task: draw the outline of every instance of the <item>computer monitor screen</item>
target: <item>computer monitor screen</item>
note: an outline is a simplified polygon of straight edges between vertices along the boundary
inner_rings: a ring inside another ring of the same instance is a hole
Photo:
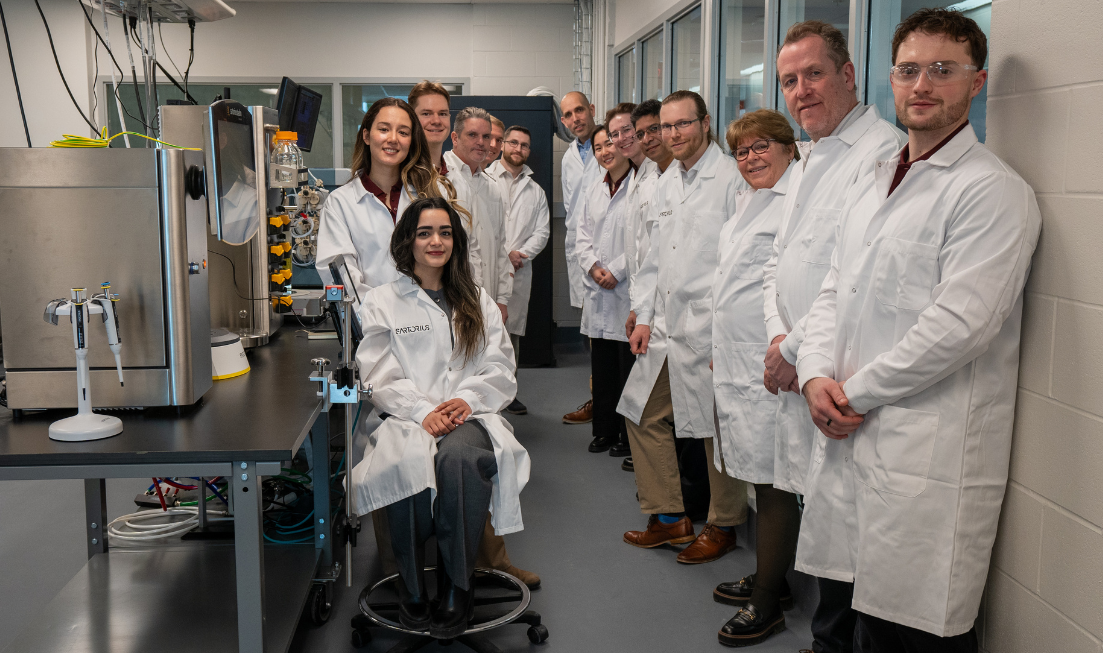
[[[298,134],[297,146],[304,152],[309,152],[312,146],[322,102],[322,95],[317,91],[297,84],[285,76],[281,83],[277,103],[277,107],[280,117],[280,129],[286,131],[292,131]]]

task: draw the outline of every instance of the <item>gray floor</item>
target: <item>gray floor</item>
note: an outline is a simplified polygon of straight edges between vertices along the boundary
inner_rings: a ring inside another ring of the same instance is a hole
[[[563,351],[556,369],[520,370],[520,399],[530,407],[528,416],[510,417],[519,439],[533,459],[532,477],[521,497],[526,530],[506,538],[513,563],[541,574],[545,586],[533,594],[532,608],[540,612],[552,636],[541,646],[529,644],[522,626],[508,626],[498,632],[495,641],[504,651],[727,651],[717,643],[716,631],[735,610],[710,600],[714,584],[753,572],[755,554],[746,548],[746,532],[741,533],[740,548],[714,564],[691,566],[677,564],[675,549],[639,550],[622,543],[622,532],[646,524],[634,499],[634,476],[619,469],[619,459],[587,453],[590,427],[562,425],[561,416],[587,397],[588,358],[583,354]],[[0,617],[0,651],[5,648],[25,625],[84,564],[82,485],[79,481],[0,482]],[[290,650],[297,653],[352,651],[349,624],[360,588],[380,574],[370,524],[366,524],[354,557],[354,588],[338,584],[331,621],[321,628],[300,624]],[[809,616],[814,597],[806,578],[790,573],[799,606],[785,615],[789,629],[752,650],[793,653],[810,645]],[[145,489],[148,479],[109,481],[109,512],[112,517],[134,510],[133,495]],[[383,651],[396,640],[379,636],[367,650]],[[446,650],[433,645],[423,651]]]

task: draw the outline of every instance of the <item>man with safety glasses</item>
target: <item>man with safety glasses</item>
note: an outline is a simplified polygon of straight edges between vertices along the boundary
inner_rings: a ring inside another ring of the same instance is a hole
[[[637,320],[629,340],[633,354],[646,354],[655,336],[650,326],[662,320],[666,338],[665,360],[655,361],[660,369],[648,395],[647,406],[670,404],[677,437],[702,439],[707,454],[711,497],[708,522],[697,536],[684,510],[675,444],[662,430],[631,429],[630,437],[641,512],[650,516],[645,530],[625,532],[624,542],[642,548],[693,542],[676,557],[683,564],[702,564],[719,559],[737,546],[734,527],[747,520],[746,484],[724,473],[723,457],[715,453],[716,424],[713,401],[712,356],[712,283],[717,265],[717,248],[721,227],[735,213],[737,192],[747,188],[734,160],[717,146],[706,104],[698,93],[682,90],[665,97],[659,110],[662,135],[678,163],[659,178],[655,195],[657,218],[650,249],[634,281],[637,287],[630,300]]]
[[[871,165],[846,200],[829,271],[809,314],[797,362],[798,377],[813,420],[822,433],[806,487],[806,505],[797,554],[797,568],[853,581],[853,608],[859,613],[855,647],[866,653],[889,651],[975,653],[979,646],[974,625],[985,585],[1007,480],[1014,417],[1024,288],[1042,222],[1032,188],[979,141],[968,121],[969,107],[986,82],[987,38],[974,21],[957,11],[922,9],[900,23],[894,35],[891,80],[898,120],[909,129],[904,149]]]
[[[659,177],[674,160],[673,154],[662,138],[660,119],[661,103],[653,98],[635,106],[629,114],[636,141],[644,158],[632,179],[629,189],[629,199],[635,213],[626,222],[625,251],[631,294],[637,294],[636,284],[633,280],[650,248],[651,236],[657,217],[654,196]],[[640,429],[653,431],[659,439],[674,441],[673,409],[669,400],[653,404],[650,410],[645,410],[651,393],[666,357],[664,333],[658,332],[647,353],[638,355],[616,410],[627,419],[627,430]],[[636,324],[635,313],[630,313],[625,328],[629,338]],[[622,464],[624,471],[634,471],[634,459],[629,455]],[[660,328],[659,323],[653,323],[653,333]]]

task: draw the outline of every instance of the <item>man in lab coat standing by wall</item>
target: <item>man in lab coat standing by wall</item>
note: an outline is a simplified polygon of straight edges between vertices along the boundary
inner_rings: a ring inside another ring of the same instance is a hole
[[[583,93],[574,91],[565,95],[560,102],[562,113],[561,121],[575,137],[562,157],[561,170],[562,196],[565,212],[565,241],[564,246],[569,284],[571,305],[581,309],[585,293],[583,272],[578,263],[576,244],[578,219],[581,214],[583,199],[590,186],[602,179],[602,170],[593,155],[592,146],[592,136],[596,126],[594,118],[595,109]],[[589,423],[592,419],[592,400],[588,400],[577,411],[564,415],[563,422],[573,424]]]
[[[764,305],[769,346],[765,367],[780,389],[775,440],[774,487],[796,494],[805,494],[804,480],[817,436],[803,399],[796,391],[796,355],[804,335],[803,321],[826,275],[835,241],[834,232],[846,194],[869,161],[894,155],[904,143],[904,135],[880,117],[875,107],[857,103],[854,67],[850,60],[845,37],[836,28],[820,21],[808,21],[791,26],[777,58],[779,81],[789,112],[812,138],[811,148],[793,167],[781,225],[774,243],[774,254],[764,267]],[[850,608],[852,586],[830,576],[819,579],[820,601],[812,620],[813,650],[817,653],[850,653],[857,615]]]
[[[735,213],[737,191],[747,188],[734,159],[720,149],[711,130],[711,120],[702,96],[690,91],[678,91],[664,98],[660,112],[662,134],[678,162],[661,176],[654,196],[659,219],[653,230],[650,251],[635,278],[631,301],[637,322],[629,340],[633,354],[645,354],[652,339],[651,322],[665,319],[667,339],[666,374],[659,373],[647,404],[671,402],[678,437],[706,439],[711,499],[708,522],[697,537],[684,510],[674,441],[652,431],[633,429],[630,434],[641,513],[650,515],[646,530],[625,532],[624,542],[642,548],[694,542],[677,556],[680,563],[699,564],[718,559],[736,547],[735,526],[747,520],[746,484],[724,473],[722,459],[715,458],[712,438],[717,435],[710,364],[712,357],[712,281],[716,271],[719,234],[724,223]]]
[[[1040,230],[1040,213],[1031,187],[978,141],[968,119],[970,103],[985,85],[986,37],[974,21],[955,11],[924,9],[901,22],[894,35],[891,80],[898,120],[909,129],[907,145],[896,155],[872,165],[847,200],[828,274],[808,317],[797,361],[798,376],[813,419],[824,435],[807,482],[806,506],[797,555],[797,569],[853,582],[853,608],[859,612],[856,646],[862,652],[894,651],[972,653],[979,649],[974,624],[984,587],[1007,480],[1015,404],[1024,287]]]
[[[518,362],[520,339],[525,333],[532,278],[532,261],[544,249],[550,234],[549,221],[550,217],[546,193],[532,178],[532,170],[526,164],[531,152],[531,136],[529,130],[520,126],[512,126],[504,131],[501,158],[490,165],[486,172],[496,183],[505,207],[505,221],[506,243],[513,272],[513,289],[508,306],[507,326]],[[527,409],[516,397],[505,411],[515,414],[527,414]]]

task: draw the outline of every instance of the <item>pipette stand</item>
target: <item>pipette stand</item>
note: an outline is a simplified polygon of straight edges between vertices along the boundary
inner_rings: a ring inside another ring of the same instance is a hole
[[[45,317],[46,321],[56,325],[58,315],[69,315],[73,328],[77,365],[78,414],[52,423],[49,428],[49,436],[52,440],[72,442],[91,441],[110,437],[123,432],[123,423],[118,417],[94,413],[92,409],[86,327],[90,315],[103,313],[106,307],[95,301],[90,302],[85,299],[84,289],[72,289],[70,301],[53,300],[47,308]]]

